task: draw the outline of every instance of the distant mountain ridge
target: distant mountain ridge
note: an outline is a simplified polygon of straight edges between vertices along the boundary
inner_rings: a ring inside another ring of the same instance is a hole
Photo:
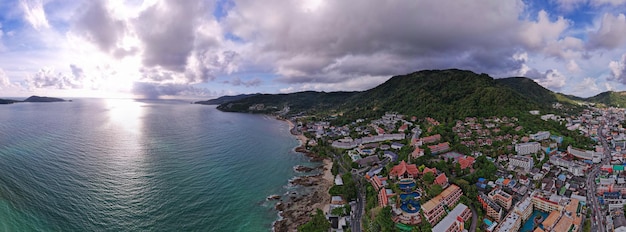
[[[240,100],[248,97],[260,95],[259,93],[255,94],[244,94],[232,96],[224,96],[214,99],[203,101],[194,102],[194,104],[213,105],[218,105],[223,104],[228,102]]]
[[[584,98],[553,92],[538,84],[534,80],[524,77],[515,77],[495,79],[486,74],[478,74],[470,71],[454,69],[446,70],[424,70],[404,75],[394,76],[384,83],[369,90],[357,92],[315,92],[311,91],[286,94],[264,94],[220,104],[217,109],[229,112],[271,113],[276,112],[296,114],[302,112],[325,112],[329,114],[340,114],[352,117],[364,117],[377,116],[389,111],[421,117],[432,117],[445,120],[471,116],[513,116],[533,110],[539,110],[546,113],[555,111],[553,106],[558,103],[568,109],[577,109],[582,102],[603,103],[603,98],[594,97]],[[623,97],[624,101],[622,105],[626,105],[626,92],[618,96]],[[616,98],[613,94],[611,99],[614,103]]]

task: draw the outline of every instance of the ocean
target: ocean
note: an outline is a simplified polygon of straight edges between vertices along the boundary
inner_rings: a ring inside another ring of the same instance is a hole
[[[219,112],[214,106],[196,105],[184,101],[162,100],[146,101],[126,99],[77,99],[72,102],[46,103],[23,103],[0,106],[0,231],[269,231],[278,217],[273,202],[265,200],[267,196],[274,194],[282,195],[294,189],[287,181],[298,174],[292,168],[296,165],[315,166],[304,156],[293,151],[298,142],[289,132],[288,124],[266,116],[259,115]]]

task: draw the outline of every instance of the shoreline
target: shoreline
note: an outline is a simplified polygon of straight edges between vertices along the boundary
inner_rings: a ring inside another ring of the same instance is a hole
[[[279,200],[275,207],[279,211],[278,218],[273,224],[272,231],[296,231],[297,227],[307,222],[311,219],[310,214],[321,208],[325,213],[329,211],[331,195],[327,192],[334,183],[334,178],[331,172],[333,162],[329,159],[322,158],[311,152],[306,149],[306,145],[309,139],[305,136],[294,132],[295,125],[291,120],[285,119],[279,119],[288,123],[290,132],[292,135],[296,136],[300,143],[298,147],[294,148],[296,152],[302,153],[306,156],[310,158],[312,162],[323,162],[322,171],[317,175],[297,177],[302,181],[312,183],[311,186],[304,186],[311,189],[310,193],[299,196],[286,198]]]

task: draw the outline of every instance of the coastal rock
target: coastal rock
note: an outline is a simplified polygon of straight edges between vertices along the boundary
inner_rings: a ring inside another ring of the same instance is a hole
[[[319,168],[321,167],[315,167],[315,168],[303,166],[302,165],[298,165],[294,167],[294,171],[298,172],[302,172],[307,173],[305,172],[310,172]]]
[[[281,196],[274,194],[269,196],[268,195],[267,200],[278,200],[282,197]]]

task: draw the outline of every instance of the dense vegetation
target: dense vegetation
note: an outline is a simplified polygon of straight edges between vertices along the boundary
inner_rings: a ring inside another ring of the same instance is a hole
[[[591,102],[604,104],[610,106],[622,107],[626,107],[626,92],[619,92],[607,91],[609,92],[604,92],[592,97],[585,99],[590,102]]]
[[[289,94],[264,94],[253,96],[219,105],[218,109],[229,112],[244,112],[253,111],[259,113],[269,113],[282,110],[286,107],[290,107],[290,112],[296,113],[303,112],[314,112],[331,108],[344,103],[346,99],[354,95],[356,92],[331,92],[331,93],[307,91]],[[262,107],[255,110],[250,110],[249,107],[262,103]]]
[[[531,110],[541,110],[545,112],[552,109],[552,103],[559,102],[570,106],[573,101],[570,97],[554,93],[540,86],[530,79],[524,78],[518,78],[494,79],[485,74],[477,74],[470,71],[452,69],[448,70],[426,70],[400,76],[395,76],[386,82],[370,90],[359,92],[304,92],[272,95],[268,94],[253,96],[220,105],[218,109],[225,111],[268,113],[277,112],[288,106],[291,114],[305,113],[325,113],[329,115],[343,115],[339,124],[351,121],[357,118],[371,118],[378,117],[388,111],[393,111],[408,115],[413,115],[419,118],[432,117],[444,122],[469,116],[476,117],[501,116],[516,116]],[[261,104],[261,108],[253,107]]]
[[[308,222],[298,227],[298,231],[303,232],[324,232],[328,231],[331,227],[330,223],[326,218],[323,211],[319,209],[317,209],[316,213],[312,215],[312,219]]]
[[[203,101],[194,102],[195,104],[212,105],[218,105],[223,104],[229,102],[240,100],[249,97],[258,95],[260,94],[240,94],[242,95],[228,96],[224,96],[214,99]]]

